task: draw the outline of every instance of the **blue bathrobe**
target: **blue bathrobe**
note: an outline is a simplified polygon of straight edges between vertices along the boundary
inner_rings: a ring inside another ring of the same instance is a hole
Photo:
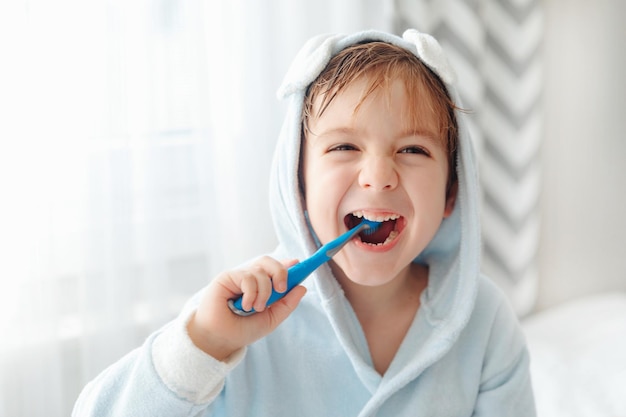
[[[421,305],[405,338],[387,371],[382,376],[374,369],[365,336],[357,318],[328,265],[323,265],[305,283],[309,291],[295,312],[270,335],[232,355],[227,362],[217,361],[195,347],[186,332],[186,323],[199,301],[201,292],[190,300],[178,318],[149,337],[144,344],[104,371],[83,390],[75,406],[73,416],[123,417],[188,416],[312,416],[316,417],[379,416],[461,416],[526,417],[535,415],[529,372],[529,358],[518,322],[505,297],[480,271],[479,193],[476,164],[464,114],[458,112],[459,134],[457,169],[459,189],[453,214],[444,220],[435,237],[415,261],[429,265],[428,286],[421,296]],[[271,211],[280,244],[271,255],[277,259],[306,258],[319,246],[307,223],[298,182],[302,107],[306,88],[320,73],[331,57],[347,46],[366,40],[381,40],[409,49],[442,78],[455,102],[461,107],[455,87],[455,77],[438,43],[429,36],[410,29],[401,37],[375,31],[360,32],[352,35],[326,35],[311,39],[298,54],[279,90],[279,96],[288,101],[287,113],[274,158],[270,186]]]

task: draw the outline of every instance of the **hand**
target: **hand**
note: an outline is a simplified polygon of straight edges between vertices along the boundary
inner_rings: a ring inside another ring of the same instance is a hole
[[[287,287],[287,268],[297,262],[291,261],[283,263],[266,256],[259,259],[246,268],[226,272],[217,276],[208,286],[197,310],[189,321],[188,332],[195,345],[218,360],[225,360],[234,352],[269,334],[293,312],[306,292],[305,287],[297,286],[282,298],[266,308],[266,304],[272,292],[272,288],[279,292],[284,292]],[[242,307],[246,310],[255,309],[257,313],[246,317],[242,317],[232,312],[228,306],[228,301],[243,294]]]

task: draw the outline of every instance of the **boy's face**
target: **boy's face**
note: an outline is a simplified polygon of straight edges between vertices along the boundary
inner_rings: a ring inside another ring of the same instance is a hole
[[[409,126],[403,110],[408,106],[403,81],[392,81],[389,92],[379,89],[370,95],[355,114],[355,109],[365,91],[366,80],[358,79],[337,95],[321,117],[309,121],[310,130],[303,146],[302,170],[306,205],[312,226],[321,242],[327,243],[360,222],[355,214],[374,220],[389,219],[370,237],[353,239],[333,259],[331,265],[337,274],[337,267],[351,281],[364,285],[383,285],[403,273],[433,238],[443,219],[451,214],[454,205],[455,191],[447,198],[448,157],[443,140],[439,136],[438,121],[431,117],[426,117],[416,126]],[[423,114],[431,114],[429,98],[425,96],[423,102],[416,104],[424,107]],[[313,110],[318,110],[319,99]]]

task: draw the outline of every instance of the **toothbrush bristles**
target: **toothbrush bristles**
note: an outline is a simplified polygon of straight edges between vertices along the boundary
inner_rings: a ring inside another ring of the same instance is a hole
[[[366,235],[370,235],[374,233],[380,226],[383,222],[379,222],[365,219],[363,221],[366,225],[366,229],[362,232],[366,234]]]

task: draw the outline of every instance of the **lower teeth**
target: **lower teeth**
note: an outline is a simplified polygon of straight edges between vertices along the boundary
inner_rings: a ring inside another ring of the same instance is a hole
[[[391,232],[384,242],[380,243],[371,243],[363,242],[365,243],[372,246],[381,246],[389,243],[395,239],[398,235],[398,232],[394,230],[394,231]]]

